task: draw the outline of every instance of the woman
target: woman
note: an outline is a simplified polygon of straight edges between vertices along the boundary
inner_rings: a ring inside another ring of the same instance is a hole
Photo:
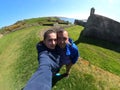
[[[44,33],[44,37],[43,41],[42,41],[39,43],[37,45],[38,56],[39,66],[37,70],[34,74],[30,79],[27,84],[23,90],[51,90],[52,86],[52,76],[54,76],[58,70],[59,68],[59,58],[60,58],[58,54],[57,53],[56,49],[57,39],[57,35],[55,31],[53,30],[49,30]]]

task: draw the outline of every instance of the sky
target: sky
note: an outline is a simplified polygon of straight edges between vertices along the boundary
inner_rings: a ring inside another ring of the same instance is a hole
[[[108,17],[117,21],[120,22],[120,0],[0,0],[0,28],[2,27],[11,25],[18,21],[26,19],[42,17],[53,16],[58,16],[71,18],[80,19],[87,19],[89,17],[90,13],[90,10],[93,6],[95,9],[95,14],[97,14]]]

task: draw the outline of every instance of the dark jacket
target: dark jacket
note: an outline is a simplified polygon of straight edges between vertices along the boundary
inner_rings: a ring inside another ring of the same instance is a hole
[[[53,77],[58,70],[59,68],[59,58],[60,58],[58,54],[57,53],[56,48],[55,50],[51,50],[46,47],[43,43],[44,42],[41,42],[37,44],[38,57],[39,65],[38,69],[37,70],[33,75],[29,81],[28,82],[25,88],[23,89],[26,90],[51,90],[52,86],[52,75]]]

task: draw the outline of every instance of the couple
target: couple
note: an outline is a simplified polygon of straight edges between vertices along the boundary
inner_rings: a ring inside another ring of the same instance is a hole
[[[51,29],[49,30],[47,30],[44,34],[43,41],[42,41],[37,44],[38,56],[39,65],[37,70],[30,79],[27,84],[23,90],[51,90],[52,88],[52,77],[56,75],[56,74],[62,66],[62,65],[66,65],[66,75],[69,75],[70,69],[73,64],[75,64],[79,56],[78,50],[76,45],[73,42],[68,36],[68,32],[63,29],[60,29],[56,31]]]

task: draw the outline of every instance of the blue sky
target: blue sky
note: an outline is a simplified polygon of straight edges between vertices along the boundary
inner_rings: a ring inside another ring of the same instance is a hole
[[[108,17],[120,22],[120,10],[119,12],[120,6],[120,0],[0,0],[0,27],[2,27],[10,25],[16,22],[17,21],[25,19],[41,17],[52,16],[60,16],[73,18],[80,19],[87,19],[89,15],[91,7],[94,7],[95,9],[95,13],[101,15]]]

